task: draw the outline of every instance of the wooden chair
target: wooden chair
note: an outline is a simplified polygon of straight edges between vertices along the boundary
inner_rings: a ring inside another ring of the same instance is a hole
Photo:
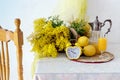
[[[8,47],[8,42],[13,41],[16,47],[17,62],[18,80],[23,80],[23,74],[22,59],[22,52],[23,38],[23,33],[20,29],[20,19],[16,18],[18,19],[15,19],[16,30],[14,32],[9,30],[4,29],[3,30],[1,26],[0,29],[0,80],[9,80],[10,76],[10,66],[9,55],[10,57]]]

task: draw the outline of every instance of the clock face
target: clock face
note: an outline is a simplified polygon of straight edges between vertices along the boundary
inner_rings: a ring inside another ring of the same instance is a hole
[[[68,47],[66,50],[66,54],[69,59],[78,59],[80,57],[81,53],[82,53],[81,48],[80,48],[76,46],[74,47]]]

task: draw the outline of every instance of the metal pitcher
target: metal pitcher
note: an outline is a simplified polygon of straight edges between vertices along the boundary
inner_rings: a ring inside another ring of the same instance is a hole
[[[109,33],[112,26],[112,21],[109,19],[105,20],[103,23],[98,20],[98,16],[96,16],[96,18],[94,22],[90,23],[91,27],[92,27],[91,31],[90,42],[97,42],[99,37],[101,36],[99,35],[103,35],[105,37],[107,33],[108,34]],[[106,22],[109,22],[110,25],[107,31],[108,32],[106,32],[103,34],[101,32],[102,27],[104,27]]]

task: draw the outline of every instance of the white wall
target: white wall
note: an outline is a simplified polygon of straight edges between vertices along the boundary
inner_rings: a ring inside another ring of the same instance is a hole
[[[95,17],[98,16],[99,16],[99,20],[103,22],[104,20],[110,18],[112,20],[113,24],[112,29],[111,27],[111,31],[108,35],[109,42],[120,42],[120,0],[88,0],[88,8],[87,15],[89,16],[90,20],[90,21],[94,21]],[[105,27],[107,27],[106,25]]]
[[[30,51],[31,50],[31,46],[27,40],[28,34],[29,36],[31,32],[32,34],[33,28],[33,21],[38,18],[43,17],[47,17],[51,15],[53,10],[56,5],[57,0],[0,0],[0,25],[4,28],[9,29],[14,31],[15,30],[14,19],[16,18],[20,18],[21,20],[21,28],[23,32],[24,36],[23,54],[23,66],[24,72],[23,70],[24,76],[24,80],[32,80],[31,69],[32,63],[34,56]],[[11,75],[10,80],[17,80],[17,73],[14,71],[17,71],[16,66],[17,66],[16,63],[16,55],[14,50],[12,50],[16,48],[11,45],[13,47],[10,47],[10,61],[13,63],[9,66],[11,66]]]

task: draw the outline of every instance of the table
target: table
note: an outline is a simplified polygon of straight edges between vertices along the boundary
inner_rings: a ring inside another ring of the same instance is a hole
[[[113,54],[115,58],[111,61],[106,63],[85,63],[75,62],[68,59],[67,58],[65,54],[61,53],[59,55],[57,58],[43,58],[38,61],[34,77],[34,80],[101,80],[99,79],[104,80],[119,80],[120,76],[120,52],[119,54],[120,48],[120,44],[118,43],[110,43],[108,46],[107,51],[108,51]]]

